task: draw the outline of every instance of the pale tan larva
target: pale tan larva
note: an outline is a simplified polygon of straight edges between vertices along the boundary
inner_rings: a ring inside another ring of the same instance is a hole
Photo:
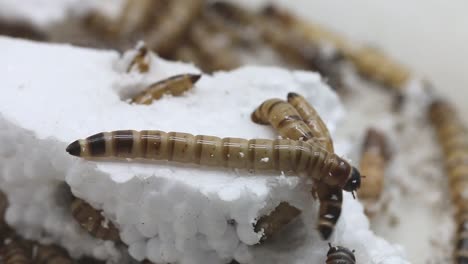
[[[436,131],[439,143],[442,147],[446,169],[449,181],[451,196],[456,209],[456,221],[458,226],[454,256],[455,263],[460,264],[468,263],[468,194],[468,165],[467,131],[452,105],[445,101],[441,100],[436,100],[429,106],[429,117]]]
[[[317,144],[321,146],[331,153],[334,153],[333,144],[326,126],[314,108],[301,96],[295,93],[288,93],[288,99],[293,105],[279,99],[272,99],[264,101],[252,114],[252,120],[258,123],[265,124],[269,123],[276,129],[281,136],[292,139],[305,141],[312,144]],[[320,203],[318,229],[324,239],[328,239],[333,231],[335,225],[338,220],[341,213],[342,198],[342,189],[337,186],[331,186],[316,180],[313,192],[318,196]],[[268,217],[261,218],[258,222],[260,225],[269,227],[268,233],[275,233],[283,226],[295,218],[301,212],[289,208],[286,206],[276,208]],[[275,225],[267,226],[264,221],[273,221],[277,218],[282,220]],[[308,121],[306,125],[304,119]]]
[[[361,187],[358,192],[358,196],[364,203],[367,215],[371,216],[372,214],[371,206],[377,202],[381,196],[383,190],[385,169],[389,158],[389,154],[388,147],[385,136],[382,132],[372,128],[367,130],[361,156],[360,165],[360,170],[363,175],[366,175],[366,180],[362,182]]]
[[[293,171],[297,173],[325,183],[332,186],[338,186],[348,191],[353,191],[359,187],[360,176],[358,170],[350,165],[347,161],[332,153],[328,152],[318,145],[305,143],[301,141],[282,139],[271,140],[265,139],[222,138],[211,136],[199,135],[195,136],[187,133],[175,132],[166,132],[154,130],[148,131],[121,130],[110,132],[104,132],[93,135],[85,139],[77,140],[71,143],[66,150],[69,154],[85,158],[119,158],[161,160],[221,167],[245,169],[254,171],[265,170],[283,171],[288,172]]]
[[[181,74],[160,81],[150,85],[149,87],[131,99],[131,103],[140,104],[151,104],[153,100],[159,99],[165,94],[170,94],[174,96],[178,96],[191,89],[196,82],[200,79],[201,75],[195,74]]]
[[[81,199],[75,198],[71,205],[71,209],[72,215],[82,228],[86,230],[91,236],[104,240],[108,240],[117,242],[120,241],[119,231],[112,222],[108,220],[103,216],[101,211],[97,210],[87,203]]]

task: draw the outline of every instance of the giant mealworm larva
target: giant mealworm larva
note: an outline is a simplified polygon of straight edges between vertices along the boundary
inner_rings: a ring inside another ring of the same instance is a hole
[[[354,264],[356,263],[356,259],[354,254],[354,250],[350,250],[347,248],[340,246],[332,246],[329,242],[329,249],[327,253],[327,255],[326,264]]]
[[[371,128],[367,130],[364,142],[362,152],[360,164],[360,169],[362,174],[366,175],[366,181],[363,181],[358,193],[359,198],[363,200],[365,206],[365,210],[368,215],[372,215],[371,204],[375,203],[380,197],[383,189],[385,169],[389,156],[388,147],[386,143],[386,139],[384,134],[376,129]]]
[[[82,228],[86,230],[92,236],[103,240],[120,241],[119,231],[112,222],[108,220],[103,216],[101,211],[95,209],[90,205],[81,199],[75,198],[71,205],[71,209],[72,215],[75,218]]]
[[[154,130],[148,131],[121,130],[110,132],[102,132],[83,139],[72,142],[66,149],[69,154],[85,158],[136,158],[171,161],[221,167],[245,169],[256,171],[261,170],[271,170],[288,172],[292,171],[333,186],[338,186],[348,191],[354,191],[360,186],[360,175],[358,170],[350,165],[347,161],[315,144],[310,144],[299,141],[284,139],[271,140],[267,139],[260,139],[222,138],[211,136],[199,135],[195,136],[187,133],[175,132],[166,132]]]
[[[142,104],[151,104],[152,101],[161,98],[165,94],[170,94],[174,96],[178,96],[182,94],[186,91],[192,88],[195,83],[200,79],[201,75],[195,74],[181,74],[160,81],[150,85],[149,87],[131,99],[131,103]]]
[[[333,145],[327,128],[323,121],[312,106],[301,96],[295,93],[288,93],[288,100],[294,103],[296,107],[279,99],[271,99],[264,102],[253,112],[251,117],[253,121],[262,124],[269,123],[278,131],[281,136],[296,140],[302,140],[312,144],[317,144],[325,148],[328,152],[333,153]],[[320,202],[318,229],[324,239],[328,239],[332,232],[335,225],[338,220],[341,213],[342,195],[342,189],[336,186],[330,186],[317,180],[313,192],[316,192]],[[287,223],[300,213],[293,210],[296,214],[287,213],[283,217],[283,211],[286,212],[292,211],[279,207],[268,216],[267,220],[281,217],[283,219],[281,223]],[[264,220],[262,217],[258,222],[262,225]],[[281,228],[279,224],[271,227]],[[303,118],[309,121],[307,125],[304,121]],[[269,230],[271,234],[277,230]]]
[[[70,257],[65,249],[62,248],[55,245],[38,245],[37,247],[37,251],[36,255],[34,259],[34,263],[39,264],[73,264],[74,262]]]
[[[263,231],[262,241],[267,239],[275,234],[286,225],[289,223],[301,213],[300,210],[290,205],[286,202],[282,202],[269,214],[263,216],[259,218],[254,226],[254,231],[257,232]]]
[[[453,203],[456,209],[456,219],[458,227],[454,256],[455,262],[461,264],[468,263],[468,170],[468,150],[466,143],[467,131],[457,114],[455,109],[447,102],[439,99],[434,101],[429,107],[429,117],[436,131],[438,139],[443,151],[446,170],[449,180],[449,185]]]

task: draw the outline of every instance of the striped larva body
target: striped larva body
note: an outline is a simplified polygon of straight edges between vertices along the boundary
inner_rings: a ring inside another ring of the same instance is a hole
[[[363,146],[360,163],[360,169],[362,174],[366,175],[366,180],[362,182],[361,188],[358,192],[359,198],[363,200],[366,206],[366,212],[369,216],[370,212],[370,205],[376,202],[380,197],[383,189],[385,169],[389,158],[387,142],[384,134],[376,129],[371,128],[367,130]]]
[[[288,93],[288,100],[293,102],[294,106],[279,99],[271,99],[264,102],[252,113],[251,117],[254,122],[262,124],[271,124],[278,132],[281,136],[296,140],[302,140],[312,144],[317,144],[325,149],[330,153],[334,153],[333,144],[326,126],[314,109],[302,96],[294,93]],[[319,218],[318,229],[324,239],[328,239],[333,231],[335,225],[338,220],[341,213],[342,197],[342,189],[338,186],[332,186],[320,181],[315,181],[314,191],[317,195],[320,201]],[[269,219],[273,219],[277,218],[282,219],[282,223],[286,224],[301,212],[279,207],[269,215]],[[309,120],[309,124],[304,123],[304,119]],[[272,226],[279,229],[282,225]],[[354,187],[359,188],[359,182]],[[261,224],[263,219],[259,219]],[[293,211],[295,214],[288,213]]]
[[[71,205],[71,209],[72,215],[82,228],[86,230],[92,236],[103,240],[120,241],[119,231],[112,222],[108,220],[102,215],[101,211],[97,210],[87,203],[81,199],[75,198]]]
[[[15,237],[7,239],[3,248],[2,249],[2,256],[3,262],[1,263],[8,264],[30,264],[34,263],[32,259],[32,250],[33,246],[31,242],[27,241],[15,236]]]
[[[178,96],[191,89],[198,80],[200,79],[201,75],[195,74],[183,74],[177,75],[171,77],[152,84],[146,89],[131,99],[131,103],[140,104],[151,104],[153,100],[159,99],[165,94],[170,94],[174,96]]]
[[[340,246],[333,246],[329,243],[329,249],[327,253],[327,255],[326,264],[354,264],[356,263],[356,259],[354,254],[354,250],[350,250],[347,248]]]
[[[212,136],[199,135],[195,136],[187,133],[173,132],[166,132],[154,130],[148,131],[121,130],[110,132],[104,132],[93,135],[85,139],[77,140],[70,144],[66,149],[69,154],[85,158],[120,158],[162,160],[211,166],[244,169],[255,171],[266,170],[283,171],[288,172],[292,171],[333,186],[338,186],[350,191],[356,189],[356,182],[359,178],[359,172],[346,161],[338,156],[325,150],[316,144],[310,144],[300,141],[285,139],[278,139],[274,140],[264,139],[221,138]]]
[[[149,71],[150,63],[151,63],[150,58],[150,53],[147,47],[143,44],[137,48],[137,52],[127,68],[127,72],[135,71],[135,70],[141,73],[145,73]]]
[[[429,117],[436,131],[438,140],[442,148],[444,155],[445,167],[449,181],[449,185],[453,203],[456,209],[456,220],[458,227],[456,238],[454,257],[455,263],[460,264],[468,263],[468,170],[468,161],[467,132],[462,122],[459,118],[454,108],[447,102],[440,100],[436,100],[429,106]]]
[[[324,121],[320,117],[317,111],[308,103],[304,97],[296,93],[290,92],[287,97],[289,105],[290,104],[295,108],[303,120],[309,128],[314,138],[314,141],[319,143],[324,146],[325,149],[330,152],[334,152],[333,142],[327,127]]]
[[[73,264],[74,262],[70,257],[66,251],[66,250],[55,245],[38,245],[37,248],[37,252],[34,260],[36,264]]]

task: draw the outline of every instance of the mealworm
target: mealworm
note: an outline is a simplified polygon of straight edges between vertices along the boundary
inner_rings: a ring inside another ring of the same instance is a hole
[[[9,227],[6,222],[5,219],[5,214],[8,207],[8,199],[4,192],[0,191],[0,239],[4,238],[4,234],[6,234],[9,229]]]
[[[332,89],[341,90],[344,86],[341,68],[344,57],[339,51],[328,46],[324,46],[324,42],[311,41],[293,26],[283,22],[281,17],[277,13],[272,11],[271,7],[264,10],[256,21],[255,25],[263,39],[268,44],[286,61],[297,67],[305,69],[314,70],[326,77],[328,83]]]
[[[147,47],[144,44],[137,48],[137,52],[127,68],[127,72],[131,72],[135,67],[140,73],[145,73],[149,71],[150,63],[150,59],[151,59],[149,51]]]
[[[221,39],[216,37],[219,32],[214,32],[209,27],[205,18],[205,20],[196,21],[192,27],[189,36],[191,42],[203,59],[202,68],[210,73],[217,70],[231,70],[240,66],[240,61],[238,60],[238,56],[233,50],[231,44],[227,41],[224,42],[220,41],[215,41]]]
[[[131,103],[142,104],[151,104],[153,100],[159,99],[165,94],[170,94],[174,96],[178,96],[182,94],[193,87],[193,86],[201,77],[201,75],[195,74],[183,74],[177,75],[171,77],[152,84],[146,89],[131,99]]]
[[[329,242],[329,249],[327,255],[326,264],[354,264],[356,263],[356,259],[354,254],[354,250],[350,250],[347,248],[340,246],[332,246]]]
[[[358,192],[358,197],[364,201],[366,212],[369,216],[371,213],[370,206],[365,206],[377,201],[380,197],[383,190],[385,167],[389,158],[387,142],[384,134],[376,129],[371,128],[367,130],[361,156],[360,169],[362,174],[366,175],[366,180],[362,182],[361,188]]]
[[[148,131],[121,130],[110,132],[102,132],[73,142],[65,149],[69,154],[85,158],[110,158],[115,157],[119,158],[165,160],[184,163],[189,163],[230,168],[246,169],[254,171],[265,170],[283,171],[288,172],[293,171],[297,173],[325,183],[332,186],[338,186],[348,191],[353,191],[359,187],[360,176],[358,170],[350,165],[347,161],[332,153],[328,152],[316,144],[310,144],[299,141],[284,139],[271,140],[267,139],[258,139],[224,138],[200,135],[195,136],[187,133],[175,132],[166,132],[154,130]]]
[[[170,57],[173,52],[175,47],[179,46],[184,35],[189,29],[191,24],[199,15],[203,6],[204,1],[200,0],[171,0],[165,13],[165,18],[160,20],[160,22],[152,28],[147,31],[145,37],[145,41],[150,48],[154,50],[163,57]]]
[[[301,213],[300,210],[290,205],[286,202],[282,202],[269,214],[263,216],[259,218],[254,226],[254,231],[257,232],[263,231],[263,235],[261,239],[263,241],[277,233],[279,230],[289,223]]]
[[[325,148],[328,152],[333,153],[333,144],[326,126],[314,108],[301,96],[295,93],[288,93],[288,100],[295,104],[293,105],[279,99],[272,99],[264,101],[251,115],[253,121],[259,123],[264,124],[269,123],[278,131],[281,136],[296,140],[304,140],[308,143],[317,144]],[[342,195],[342,189],[336,186],[329,186],[325,183],[316,181],[314,189],[320,201],[318,229],[324,239],[328,239],[332,232],[335,225],[338,220],[341,213]],[[287,208],[283,208],[279,207],[266,218],[261,218],[258,223],[266,225],[262,222],[277,217],[282,219],[281,223],[286,224],[301,212]],[[282,226],[278,224],[270,227],[275,230],[268,230],[270,234],[275,232]],[[308,120],[308,124],[304,123],[304,119]],[[360,187],[357,184],[356,188]]]
[[[62,248],[55,245],[38,245],[37,248],[37,252],[34,260],[36,264],[72,264],[74,263],[73,259],[71,259],[66,250]]]
[[[71,209],[72,215],[79,224],[84,229],[91,235],[96,238],[104,240],[109,240],[117,242],[120,241],[119,231],[112,222],[108,220],[103,216],[101,211],[95,209],[90,205],[81,199],[75,198],[71,205]]]
[[[358,72],[365,77],[381,83],[386,86],[397,89],[402,89],[409,80],[410,78],[410,73],[407,69],[393,61],[375,48],[365,47],[357,50],[350,54],[349,58],[353,63],[357,69]]]
[[[468,171],[468,150],[466,143],[467,134],[466,129],[459,118],[455,109],[447,102],[439,99],[434,101],[429,107],[428,111],[429,117],[436,131],[438,140],[443,150],[446,169],[449,180],[449,184],[452,200],[456,208],[456,219],[458,227],[454,256],[456,263],[468,263]]]
[[[31,242],[15,236],[6,240],[4,248],[2,248],[3,263],[8,264],[33,264],[32,257],[32,249],[33,247]]]

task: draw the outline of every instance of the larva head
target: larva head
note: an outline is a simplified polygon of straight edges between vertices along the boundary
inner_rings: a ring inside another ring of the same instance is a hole
[[[343,189],[346,191],[351,192],[353,192],[360,188],[361,182],[361,176],[359,171],[356,167],[352,167],[351,174],[351,176],[346,183]]]

